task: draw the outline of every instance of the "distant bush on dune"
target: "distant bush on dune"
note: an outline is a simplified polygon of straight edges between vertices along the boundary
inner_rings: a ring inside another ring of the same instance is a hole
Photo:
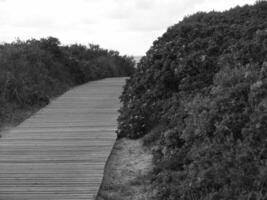
[[[36,40],[34,39],[26,41],[18,41],[8,44],[4,44],[0,45],[0,127],[4,124],[10,122],[16,118],[17,112],[21,110],[24,112],[34,107],[41,107],[49,103],[50,99],[61,94],[71,87],[90,81],[107,77],[122,76],[128,76],[132,74],[134,70],[134,63],[133,58],[125,56],[120,56],[118,52],[103,49],[96,45],[91,45],[88,47],[80,45],[62,46],[57,38],[50,37],[44,39]]]
[[[187,17],[179,23],[169,28],[167,32],[155,42],[152,47],[142,59],[135,74],[128,80],[121,98],[123,105],[120,111],[118,137],[139,138],[145,136],[144,145],[152,145],[154,152],[154,159],[155,167],[151,181],[157,191],[156,195],[157,199],[206,200],[232,199],[241,200],[267,200],[267,1],[261,1],[252,6],[237,7],[225,12],[200,13]]]

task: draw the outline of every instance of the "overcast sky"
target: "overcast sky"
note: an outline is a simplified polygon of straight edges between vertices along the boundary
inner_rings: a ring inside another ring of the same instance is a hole
[[[59,38],[63,44],[80,43],[85,45],[89,43],[100,44],[101,47],[117,50],[123,54],[134,55],[144,55],[151,45],[154,40],[165,32],[167,28],[180,20],[186,15],[191,14],[197,11],[224,10],[238,5],[253,4],[256,0],[0,0],[0,42],[10,42],[18,38],[23,40],[31,38],[37,38],[51,36]]]

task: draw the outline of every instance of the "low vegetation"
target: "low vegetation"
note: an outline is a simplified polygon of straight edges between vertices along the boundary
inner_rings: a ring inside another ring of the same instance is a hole
[[[62,46],[57,38],[49,37],[49,38],[37,40],[34,39],[26,41],[18,41],[8,44],[4,44],[0,45],[0,128],[11,123],[18,123],[26,117],[28,113],[37,110],[48,103],[52,98],[61,94],[71,87],[90,81],[107,77],[122,76],[128,76],[132,74],[134,70],[134,65],[133,58],[125,56],[120,56],[118,52],[103,49],[96,45],[89,45],[89,47],[80,45]]]
[[[267,194],[267,1],[260,1],[252,6],[239,7],[223,12],[197,13],[170,27],[166,33],[156,41],[138,66],[136,73],[128,80],[121,98],[123,105],[120,111],[118,137],[126,137],[134,139],[144,137],[144,145],[153,149],[153,160],[155,167],[151,176],[151,184],[158,191],[152,199],[169,200],[179,199],[184,200],[231,200],[267,200]]]

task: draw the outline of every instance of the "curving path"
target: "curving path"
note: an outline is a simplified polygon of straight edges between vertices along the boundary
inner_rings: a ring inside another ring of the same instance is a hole
[[[116,120],[118,115],[117,111],[120,105],[118,98],[121,93],[126,78],[110,78],[92,82],[72,89],[14,129],[12,129],[0,139],[0,200],[66,200],[93,199],[97,193],[102,180],[105,163],[109,155],[116,138],[115,130],[117,125]]]

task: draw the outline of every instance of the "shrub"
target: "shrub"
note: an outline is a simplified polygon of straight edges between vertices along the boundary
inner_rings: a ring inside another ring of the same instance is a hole
[[[133,58],[125,56],[120,56],[118,52],[103,49],[96,45],[91,45],[88,47],[80,45],[62,46],[57,38],[50,37],[38,40],[18,41],[8,44],[0,45],[0,128],[6,123],[11,123],[18,110],[30,110],[34,108],[39,108],[49,103],[50,99],[61,94],[68,89],[76,85],[84,83],[93,80],[107,77],[120,76],[129,76],[134,70],[134,65]]]
[[[145,145],[150,145],[151,139],[157,147],[153,147],[155,168],[151,180],[158,191],[157,198],[170,200],[177,199],[191,200],[200,199],[206,200],[225,199],[253,199],[262,200],[267,198],[267,142],[267,24],[267,2],[261,1],[252,6],[237,7],[228,11],[222,12],[199,13],[185,18],[177,24],[169,28],[167,32],[155,42],[151,48],[142,59],[134,75],[128,80],[121,98],[123,105],[120,111],[118,137],[138,138],[145,136]],[[157,127],[165,127],[159,131],[155,131]]]

